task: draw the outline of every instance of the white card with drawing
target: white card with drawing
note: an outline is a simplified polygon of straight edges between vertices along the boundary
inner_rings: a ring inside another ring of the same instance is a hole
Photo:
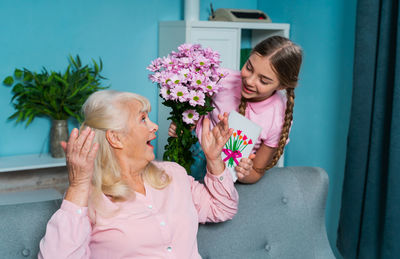
[[[229,115],[228,121],[229,127],[234,129],[234,131],[227,143],[226,143],[222,153],[222,158],[232,175],[234,182],[236,182],[237,178],[235,168],[242,158],[250,155],[256,141],[257,141],[262,129],[259,125],[251,121],[237,112],[233,110]]]

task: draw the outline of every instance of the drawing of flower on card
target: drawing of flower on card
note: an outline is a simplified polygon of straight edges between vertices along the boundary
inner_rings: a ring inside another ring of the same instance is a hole
[[[261,132],[261,127],[257,124],[235,111],[231,111],[229,115],[228,122],[230,128],[234,129],[233,133],[225,145],[221,153],[221,156],[227,168],[231,173],[234,183],[237,179],[236,171],[235,169],[238,164],[242,158],[247,158],[252,152],[255,144],[258,140]]]
[[[236,167],[239,163],[240,159],[243,155],[243,151],[245,150],[247,146],[253,144],[253,140],[249,138],[248,137],[242,130],[236,130],[225,145],[225,147],[223,151],[226,156],[224,160],[224,162],[228,161],[227,166],[232,168]]]

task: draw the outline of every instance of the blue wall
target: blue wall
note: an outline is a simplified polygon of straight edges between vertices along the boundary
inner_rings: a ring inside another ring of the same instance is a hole
[[[62,1],[38,0],[34,1],[10,0],[1,0],[0,5],[0,77],[1,81],[13,72],[16,67],[20,68],[24,67],[35,70],[40,70],[42,66],[55,70],[64,70],[67,65],[67,56],[79,54],[85,63],[89,63],[91,59],[101,57],[104,64],[103,75],[109,79],[106,83],[111,83],[113,89],[133,91],[148,97],[153,107],[156,107],[157,90],[155,86],[148,81],[146,67],[152,59],[157,58],[158,40],[158,20],[175,20],[182,19],[183,9],[181,0],[114,1],[100,0],[90,0],[80,1],[76,0]],[[13,108],[10,104],[11,94],[10,88],[0,85],[0,156],[4,156],[44,152],[48,153],[48,138],[50,127],[50,121],[45,118],[36,119],[27,129],[23,124],[16,124],[12,121],[7,121],[7,117],[14,112]],[[153,120],[157,118],[155,109],[150,115]]]
[[[326,218],[328,235],[332,247],[335,249],[337,225],[339,217],[346,150],[347,136],[351,102],[354,43],[356,0],[320,0],[298,1],[283,0],[279,1],[264,1],[258,0],[258,8],[270,15],[273,22],[286,22],[291,24],[291,39],[303,47],[304,53],[304,61],[300,77],[300,82],[296,92],[294,119],[294,123],[291,134],[291,140],[286,151],[286,164],[290,166],[316,166],[324,168],[329,173],[330,185],[327,204]]]
[[[152,59],[157,58],[158,42],[158,22],[162,20],[179,20],[183,18],[183,0],[154,0],[140,1],[118,0],[114,1],[100,0],[71,1],[63,0],[1,0],[0,8],[0,81],[12,74],[15,68],[26,68],[38,71],[44,66],[52,70],[64,70],[67,65],[67,56],[79,54],[84,63],[89,63],[92,58],[97,59],[101,57],[104,64],[103,75],[110,80],[104,82],[112,85],[112,89],[133,91],[148,97],[153,107],[150,118],[155,121],[157,117],[156,113],[157,89],[147,78],[148,73],[146,67]],[[11,96],[11,89],[0,84],[0,156],[6,156],[36,153],[48,153],[49,143],[50,120],[46,118],[38,118],[27,128],[22,124],[15,124],[15,121],[8,121],[7,117],[15,111],[10,103]],[[257,5],[257,1],[221,0],[213,4],[215,8],[224,7],[254,9]],[[200,19],[206,20],[209,14],[209,5],[211,1],[200,1]],[[71,130],[76,125],[69,125]]]

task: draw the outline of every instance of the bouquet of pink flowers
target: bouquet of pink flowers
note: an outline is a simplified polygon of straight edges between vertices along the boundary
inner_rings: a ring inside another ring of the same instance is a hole
[[[165,147],[164,160],[175,161],[184,167],[190,174],[190,167],[194,161],[190,149],[193,144],[197,142],[197,138],[192,132],[192,128],[201,115],[205,115],[214,109],[211,105],[211,96],[220,90],[220,79],[227,75],[222,74],[219,68],[220,61],[218,53],[209,48],[203,48],[198,44],[183,44],[178,47],[178,52],[173,51],[166,57],[154,59],[146,69],[152,72],[149,76],[150,80],[158,84],[160,91],[160,95],[163,99],[163,105],[173,108],[168,119],[171,119],[176,125],[177,138],[168,137],[168,143]]]

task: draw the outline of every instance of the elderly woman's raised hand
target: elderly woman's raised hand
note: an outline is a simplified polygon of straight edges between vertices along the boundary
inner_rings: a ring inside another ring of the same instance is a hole
[[[88,126],[79,134],[78,129],[73,129],[69,138],[68,143],[64,142],[60,142],[66,154],[66,159],[69,176],[69,187],[65,196],[65,199],[70,201],[80,206],[87,206],[88,199],[91,180],[94,170],[94,162],[99,146],[97,143],[92,144],[95,134]]]
[[[232,134],[234,130],[229,128],[228,119],[228,114],[224,112],[224,115],[218,115],[219,122],[210,132],[209,127],[210,122],[208,118],[204,118],[203,123],[203,129],[201,139],[202,139],[201,144],[202,148],[207,160],[207,167],[210,172],[214,174],[219,174],[223,172],[225,165],[221,157],[221,153],[224,146]]]

